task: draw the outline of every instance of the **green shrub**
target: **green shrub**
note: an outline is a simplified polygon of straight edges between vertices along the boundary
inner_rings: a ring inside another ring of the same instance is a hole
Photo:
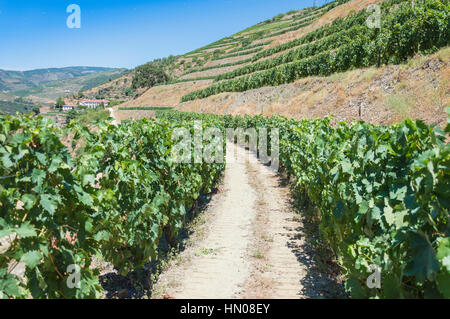
[[[167,82],[169,79],[168,75],[165,72],[162,67],[156,65],[152,62],[145,64],[136,68],[134,76],[132,82],[132,89],[143,88],[149,88],[154,86],[155,84]]]

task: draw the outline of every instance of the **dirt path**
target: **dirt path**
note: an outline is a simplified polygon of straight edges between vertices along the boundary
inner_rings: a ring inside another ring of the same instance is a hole
[[[314,271],[314,263],[311,250],[302,234],[303,225],[301,220],[291,208],[288,189],[282,186],[278,177],[267,167],[262,164],[246,150],[234,145],[227,145],[227,166],[223,183],[223,191],[215,196],[203,215],[203,224],[191,237],[186,249],[179,255],[176,262],[171,264],[160,276],[155,288],[159,295],[167,294],[177,299],[236,298],[282,298],[286,299],[331,297],[329,290],[334,283],[328,278]],[[237,160],[232,151],[238,151],[247,161]]]
[[[306,274],[306,265],[298,260],[297,256],[304,243],[299,232],[302,225],[299,220],[294,219],[294,214],[289,205],[288,189],[280,186],[280,182],[277,176],[267,167],[257,162],[249,162],[247,166],[252,186],[258,191],[258,204],[256,208],[258,212],[258,218],[253,228],[254,234],[254,249],[258,250],[252,254],[260,260],[254,262],[254,271],[247,283],[246,298],[269,298],[288,299],[305,297],[302,292],[303,288],[302,281]]]
[[[120,123],[120,122],[117,117],[115,113],[115,110],[114,109],[110,107],[111,108],[106,109],[110,112],[110,117],[111,117],[115,120],[111,123],[114,125],[119,125]]]

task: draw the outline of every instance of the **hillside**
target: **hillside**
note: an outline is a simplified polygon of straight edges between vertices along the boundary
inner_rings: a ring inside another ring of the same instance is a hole
[[[276,17],[269,19],[229,37],[225,38],[186,54],[165,59],[158,59],[152,63],[163,64],[163,68],[170,78],[168,90],[172,84],[188,83],[180,87],[186,88],[192,85],[194,90],[198,80],[212,80],[214,76],[249,63],[249,58],[258,52],[270,47],[272,43],[278,42],[290,34],[319,21],[323,17],[338,4],[331,3],[319,8],[308,8],[277,15]],[[86,92],[92,96],[106,93],[106,97],[112,98],[119,94],[121,98],[130,100],[137,96],[143,95],[144,89],[132,90],[132,81],[135,76],[134,70],[112,83],[103,85]],[[127,88],[132,94],[124,94]],[[131,105],[140,104],[131,102]]]
[[[13,101],[0,101],[0,114],[6,114],[27,113],[31,113],[36,112],[40,109],[34,103],[19,98]]]
[[[430,26],[418,25],[409,1],[382,1],[342,0],[330,3],[318,8],[314,7],[282,14],[204,47],[175,58],[167,70],[171,77],[170,83],[135,92],[128,97],[129,101],[119,107],[172,106],[180,110],[236,114],[280,114],[298,119],[336,115],[336,120],[350,120],[361,119],[373,123],[389,124],[403,119],[408,115],[425,120],[431,124],[443,123],[447,117],[443,109],[449,102],[448,85],[449,79],[448,51],[445,47],[450,43],[447,23],[439,26],[439,18],[448,21],[448,13],[440,18],[423,15],[431,20]],[[381,5],[382,16],[386,21],[386,27],[379,32],[366,26],[366,21],[371,13],[366,11],[368,6],[377,3]],[[435,12],[447,12],[442,5],[446,1],[429,3],[426,7]],[[421,37],[432,38],[424,32],[441,34],[432,41],[420,41]],[[346,57],[356,50],[361,52],[353,60]],[[403,41],[397,37],[402,31],[408,38]],[[388,40],[387,45],[380,42],[382,38]],[[129,75],[129,88],[133,76]],[[335,61],[329,62],[330,54]]]

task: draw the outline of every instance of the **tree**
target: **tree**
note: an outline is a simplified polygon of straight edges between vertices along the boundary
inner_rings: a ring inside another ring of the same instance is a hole
[[[124,92],[125,96],[132,96],[134,94],[134,90],[130,87],[128,87]]]
[[[150,62],[136,68],[132,83],[132,88],[135,89],[143,87],[146,88],[150,88],[159,83],[163,83],[168,81],[169,79],[168,75],[165,72],[161,66],[156,66],[154,63]]]
[[[32,110],[35,115],[39,115],[40,113],[40,108],[43,106],[39,105],[34,107],[33,108]]]
[[[59,97],[57,101],[55,106],[57,107],[55,108],[62,108],[64,106],[65,102],[63,98],[61,97]]]

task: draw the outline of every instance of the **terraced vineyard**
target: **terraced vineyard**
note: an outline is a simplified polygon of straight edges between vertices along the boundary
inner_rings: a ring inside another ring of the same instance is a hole
[[[213,80],[217,76],[203,75],[204,72],[213,70],[221,73],[224,68],[233,67],[254,62],[253,57],[257,54],[263,52],[279,37],[283,35],[298,31],[312,24],[334,8],[338,7],[341,4],[348,2],[348,0],[338,0],[319,7],[313,7],[298,11],[292,11],[260,23],[229,37],[222,39],[204,47],[180,56],[168,58],[169,63],[163,67],[170,77],[169,81],[155,84],[159,86],[205,80]]]
[[[315,75],[326,75],[351,69],[391,63],[399,63],[405,61],[419,52],[429,52],[450,44],[449,19],[448,15],[449,6],[442,1],[426,1],[412,8],[409,1],[391,0],[382,3],[381,13],[384,18],[383,29],[370,28],[365,22],[371,14],[365,10],[350,16],[344,20],[336,20],[333,24],[321,28],[301,38],[255,55],[252,62],[299,45],[303,45],[297,49],[289,51],[278,57],[270,59],[243,67],[228,73],[217,76],[214,80],[232,79],[189,94],[182,98],[182,102],[199,98],[203,98],[223,92],[244,91],[271,85],[275,86],[292,82],[300,78]],[[265,70],[265,72],[256,73]]]
[[[335,1],[318,8],[311,8],[278,16],[197,50],[176,58],[169,70],[182,70],[174,73],[169,82],[157,84],[161,85],[211,80],[217,81],[205,89],[195,90],[181,97],[181,102],[199,99],[225,92],[240,92],[267,86],[276,86],[314,75],[324,76],[357,68],[403,63],[418,53],[428,54],[448,45],[450,41],[448,26],[448,1],[423,1],[412,7],[410,1],[404,0],[380,1],[382,28],[369,27],[367,21],[373,17],[373,12],[366,8],[324,24],[320,19],[328,16],[349,1]],[[285,33],[293,36],[292,41],[280,40]]]
[[[367,11],[368,1],[338,1],[280,15],[184,55],[156,60],[85,94],[91,95],[123,92],[130,101],[110,108],[112,120],[83,124],[76,119],[60,129],[52,120],[37,116],[16,116],[0,114],[0,298],[245,298],[450,298],[450,153],[449,60],[449,0],[423,0],[412,4],[405,0],[369,1],[381,6],[381,28],[370,28],[367,23],[374,11]],[[283,108],[283,94],[293,96],[293,103],[300,104],[301,96],[320,96],[309,112],[334,103],[345,110],[344,97],[351,96],[357,87],[358,121],[337,121],[330,117],[302,119],[266,115],[261,99]],[[361,95],[374,96],[379,93],[408,119],[380,126],[379,121],[363,122]],[[420,91],[422,83],[426,83],[422,114],[438,114],[437,119],[423,115],[423,119],[409,119],[409,99],[394,94],[400,90]],[[229,138],[228,129],[249,133],[244,140]],[[346,84],[331,93],[319,85],[338,82]],[[256,133],[258,150],[250,146],[252,131]],[[246,155],[247,162],[235,161],[235,154]],[[258,110],[255,116],[243,115],[252,107]],[[117,117],[118,113],[150,118]],[[77,283],[71,286],[74,272],[79,274]],[[292,94],[287,84],[301,88]],[[268,145],[267,154],[260,153]]]
[[[375,104],[373,108],[380,109],[389,103],[390,110],[378,110],[382,113],[388,111],[390,116],[402,120],[408,112],[402,111],[406,106],[397,101],[402,98],[409,100],[413,99],[415,82],[419,81],[428,100],[436,100],[432,90],[442,90],[439,110],[427,117],[440,115],[439,124],[445,119],[447,76],[444,65],[432,81],[410,77],[416,70],[407,70],[404,75],[395,75],[388,87],[402,81],[406,83],[406,90],[399,86],[369,97],[361,91],[366,84],[357,89],[350,85],[329,85],[323,84],[312,89],[315,95],[308,99],[302,87],[310,81],[327,83],[346,76],[353,70],[367,70],[366,82],[372,80],[372,74],[377,73],[373,85],[379,88],[380,75],[392,65],[398,65],[401,70],[405,64],[410,65],[428,56],[434,59],[433,53],[438,52],[440,61],[431,63],[448,63],[449,30],[448,1],[428,0],[411,5],[411,1],[399,0],[373,1],[380,9],[380,28],[373,28],[368,22],[373,21],[375,11],[368,10],[369,2],[357,1],[335,1],[320,7],[314,7],[286,13],[258,24],[231,36],[173,59],[173,64],[169,67],[170,81],[156,85],[120,107],[145,107],[151,105],[168,105],[184,111],[201,111],[240,114],[250,113],[255,115],[270,109],[269,114],[280,113],[298,118],[309,113],[309,109],[319,109],[322,103],[327,111],[319,112],[320,116],[329,115],[333,112],[344,113],[340,118],[361,119],[361,107],[368,103]],[[417,102],[415,116],[424,108]],[[161,94],[163,90],[171,93],[170,103],[167,103],[167,93]],[[289,109],[284,109],[280,99],[289,104]],[[371,110],[364,120],[368,120],[375,112]],[[325,92],[332,97],[330,102],[324,96]],[[352,109],[350,117],[344,106]],[[435,87],[435,81],[440,81],[439,88]],[[360,105],[359,110],[354,108],[355,103]],[[270,91],[270,98],[264,95]],[[424,88],[429,82],[430,88]],[[387,124],[394,123],[386,119]]]

